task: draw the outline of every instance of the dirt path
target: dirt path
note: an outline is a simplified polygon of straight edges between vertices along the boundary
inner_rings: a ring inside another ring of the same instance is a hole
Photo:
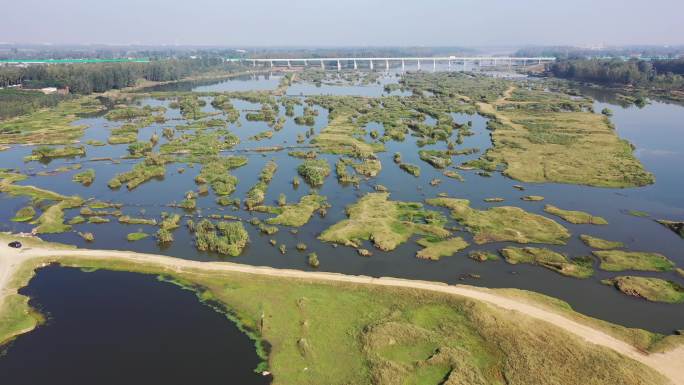
[[[193,269],[218,272],[222,271],[255,274],[279,277],[320,280],[418,289],[450,294],[478,300],[501,308],[519,312],[533,318],[548,322],[573,334],[591,343],[602,346],[647,365],[667,377],[673,384],[684,385],[684,346],[662,353],[644,354],[632,346],[604,332],[573,320],[555,312],[484,289],[460,285],[452,286],[440,283],[393,278],[376,278],[365,276],[357,276],[320,272],[311,272],[246,265],[224,262],[200,262],[164,256],[123,251],[78,249],[66,250],[39,248],[27,248],[19,250],[9,248],[3,243],[0,247],[0,301],[13,290],[7,287],[14,271],[24,262],[34,258],[78,256],[92,258],[115,259],[141,263],[151,263],[176,270]]]

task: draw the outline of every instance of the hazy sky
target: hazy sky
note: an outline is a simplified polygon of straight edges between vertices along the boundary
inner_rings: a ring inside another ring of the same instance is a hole
[[[245,1],[223,0],[23,0],[19,1],[3,0],[0,28],[0,42],[31,43],[182,44],[199,44],[232,46],[251,45],[275,46],[280,45],[336,46],[343,45],[446,45],[451,46],[553,44],[593,45],[600,44],[684,44],[684,0],[392,0],[259,0]]]

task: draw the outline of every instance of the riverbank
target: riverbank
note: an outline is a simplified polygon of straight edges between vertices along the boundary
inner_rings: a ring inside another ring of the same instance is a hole
[[[220,262],[199,262],[156,255],[121,251],[76,249],[22,237],[25,247],[19,250],[6,247],[8,236],[2,235],[0,249],[0,286],[3,292],[0,307],[5,313],[9,301],[18,297],[17,290],[28,282],[36,268],[54,262],[69,266],[129,271],[164,275],[205,288],[200,294],[213,297],[236,311],[244,324],[253,326],[273,348],[268,361],[277,383],[307,383],[313,378],[325,381],[328,377],[317,370],[333,368],[335,360],[343,360],[339,375],[349,376],[348,370],[361,370],[360,374],[379,375],[390,383],[393,376],[418,375],[413,360],[407,373],[375,371],[380,366],[391,363],[397,357],[374,353],[390,347],[375,347],[383,338],[398,339],[423,333],[436,325],[420,325],[419,318],[425,321],[426,313],[417,318],[417,312],[427,311],[431,320],[439,324],[450,325],[447,315],[454,311],[471,329],[467,336],[494,333],[487,327],[496,325],[497,332],[487,337],[492,340],[474,341],[466,350],[486,356],[487,367],[472,366],[486,382],[492,371],[505,371],[501,356],[516,360],[516,352],[507,350],[492,352],[510,344],[520,344],[525,355],[547,355],[562,360],[569,360],[558,349],[570,347],[580,360],[574,370],[606,370],[624,381],[634,380],[642,374],[649,383],[667,383],[655,371],[674,384],[684,384],[684,369],[680,364],[684,358],[684,348],[679,337],[670,337],[650,346],[643,342],[633,345],[637,340],[653,342],[661,338],[646,332],[623,328],[576,314],[550,298],[517,291],[481,289],[462,285],[453,286],[431,282],[279,269]],[[456,356],[442,357],[441,365],[430,361],[436,351],[451,351],[450,342],[429,335],[432,342],[424,357],[416,361],[449,375],[457,375],[450,363]],[[317,344],[325,337],[340,342],[340,351]],[[331,316],[339,317],[340,330],[328,330]],[[349,341],[349,331],[356,331],[364,346],[358,346],[359,341]],[[304,375],[301,365],[315,365],[316,372]],[[404,341],[407,345],[400,350],[411,355],[413,341]],[[396,318],[390,310],[394,307],[408,316]],[[14,331],[17,336],[32,329],[25,326]],[[549,339],[541,346],[533,346],[538,338]],[[582,373],[574,373],[575,382],[582,378]],[[499,339],[498,349],[488,345]],[[596,358],[592,364],[583,361],[592,356]],[[360,305],[359,314],[349,310]],[[527,369],[515,368],[518,376]],[[527,370],[540,370],[544,367],[528,367]],[[359,354],[344,353],[349,348]],[[643,350],[649,347],[655,351],[647,353]],[[465,331],[452,331],[459,336]],[[417,321],[422,330],[415,329]],[[363,355],[369,348],[372,354]]]

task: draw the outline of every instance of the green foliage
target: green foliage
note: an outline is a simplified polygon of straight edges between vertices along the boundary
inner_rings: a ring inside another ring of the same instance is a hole
[[[63,100],[69,97],[57,94],[51,94],[47,95],[41,92],[35,91],[30,91],[15,89],[0,89],[0,120],[8,119],[14,117],[28,114],[40,109],[54,107]],[[0,67],[0,73],[3,71]],[[1,81],[0,86],[2,86]]]
[[[247,162],[247,158],[239,156],[226,157],[214,158],[203,165],[202,169],[199,175],[194,179],[197,184],[209,183],[216,195],[225,196],[232,194],[234,192],[238,182],[238,178],[228,173],[230,170],[244,166]]]
[[[93,169],[88,169],[88,170],[78,173],[73,176],[72,181],[79,183],[80,183],[85,186],[88,186],[92,184],[95,178],[95,170]]]
[[[31,206],[27,206],[20,209],[16,212],[14,217],[11,220],[15,222],[26,222],[32,220],[36,213],[35,209]]]
[[[249,241],[249,236],[241,222],[219,222],[215,224],[205,218],[195,226],[195,244],[199,251],[214,251],[220,254],[234,256],[238,256]]]
[[[298,166],[297,171],[304,179],[308,183],[314,187],[323,185],[325,179],[331,172],[329,163],[324,159],[308,159]]]
[[[142,232],[133,232],[135,233],[131,233],[127,234],[127,241],[132,242],[144,239],[150,236],[149,235],[149,234]]]
[[[592,259],[581,259],[569,260],[566,256],[545,248],[526,247],[524,248],[508,247],[501,250],[501,253],[507,262],[512,264],[525,263],[539,265],[564,275],[579,278],[587,278],[593,275]]]
[[[517,207],[504,206],[494,207],[484,210],[471,209],[469,200],[449,198],[435,198],[425,201],[431,205],[449,208],[453,218],[465,225],[467,230],[473,233],[475,243],[480,244],[495,242],[508,241],[522,243],[536,243],[565,244],[570,235],[567,229],[549,218],[527,212]]]
[[[627,270],[650,271],[671,271],[675,266],[673,262],[663,255],[657,253],[639,252],[635,252],[616,250],[606,250],[604,251],[593,251],[593,254],[601,260],[600,268],[609,271],[623,271]]]
[[[165,176],[166,171],[164,159],[156,155],[151,155],[142,162],[135,165],[132,170],[127,172],[118,174],[108,182],[109,188],[116,189],[125,183],[126,183],[128,190],[134,189],[141,184],[154,178],[161,178]]]
[[[247,193],[245,200],[245,204],[248,210],[253,210],[257,206],[264,202],[266,190],[277,169],[277,164],[273,161],[268,161],[260,173],[259,180]]]

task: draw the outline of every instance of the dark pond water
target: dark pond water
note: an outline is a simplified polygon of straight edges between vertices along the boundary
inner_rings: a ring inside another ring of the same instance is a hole
[[[34,331],[15,340],[0,359],[1,383],[14,385],[53,384],[75,385],[84,384],[179,384],[212,384],[259,385],[269,383],[269,379],[253,371],[259,361],[254,350],[253,342],[223,315],[200,303],[194,293],[165,282],[160,282],[153,276],[109,271],[83,272],[77,269],[52,266],[40,269],[23,293],[32,297],[31,303],[49,316],[48,322]]]
[[[378,154],[384,168],[377,177],[362,182],[358,189],[338,184],[333,171],[319,191],[332,205],[325,217],[315,216],[294,235],[284,226],[273,236],[261,235],[254,226],[246,224],[251,241],[241,256],[230,260],[241,263],[310,270],[305,254],[316,251],[321,263],[320,270],[377,276],[392,276],[494,287],[509,287],[532,290],[566,300],[578,311],[619,324],[666,333],[684,327],[684,305],[656,304],[626,296],[599,281],[617,275],[598,270],[594,277],[584,280],[563,277],[541,267],[508,264],[503,261],[479,263],[466,258],[469,251],[480,249],[496,250],[508,245],[504,243],[470,247],[459,254],[436,261],[426,261],[415,258],[418,247],[414,238],[391,252],[375,251],[371,258],[359,257],[353,248],[331,246],[315,239],[323,230],[346,217],[343,209],[379,184],[388,187],[394,200],[421,201],[443,192],[455,197],[470,199],[474,207],[485,208],[495,205],[483,202],[486,197],[501,197],[506,200],[500,205],[515,205],[531,212],[547,215],[542,210],[545,203],[602,216],[611,223],[607,226],[573,225],[554,217],[572,232],[573,237],[567,246],[552,248],[572,256],[588,255],[591,251],[577,238],[580,233],[625,242],[629,250],[660,252],[684,268],[684,240],[652,219],[684,220],[684,203],[681,198],[684,174],[681,167],[684,147],[684,107],[654,102],[642,109],[623,107],[598,98],[597,111],[607,105],[613,110],[618,133],[636,146],[636,154],[656,177],[656,184],[644,188],[611,189],[555,184],[526,184],[511,180],[497,173],[488,179],[470,171],[462,171],[465,182],[450,180],[418,158],[416,139],[408,135],[404,142],[386,142],[386,152]],[[237,215],[245,220],[255,216],[264,219],[270,215],[218,207],[213,192],[198,198],[198,211],[193,213],[167,207],[169,203],[182,201],[185,192],[197,188],[193,180],[202,167],[183,164],[169,164],[164,180],[151,180],[132,191],[108,189],[106,182],[117,173],[130,169],[138,160],[121,160],[120,164],[87,161],[94,157],[120,157],[126,153],[126,144],[101,147],[87,146],[88,159],[56,160],[46,165],[21,160],[32,148],[19,146],[0,152],[0,165],[34,173],[73,163],[83,163],[83,167],[97,169],[96,182],[88,188],[71,182],[72,172],[51,176],[34,176],[20,183],[35,185],[55,191],[123,203],[124,214],[157,218],[164,211],[196,216],[215,213]],[[245,151],[256,147],[277,145],[296,146],[297,133],[304,133],[309,127],[296,125],[290,117],[284,127],[267,140],[252,141],[248,138],[269,128],[262,122],[249,122],[244,119],[244,111],[258,109],[258,105],[234,99],[234,105],[243,112],[242,125],[229,127],[243,142],[230,152],[248,157],[248,165],[233,171],[240,181],[234,196],[242,198],[256,182],[260,170],[268,160],[274,159],[279,167],[266,195],[266,204],[275,204],[279,194],[284,192],[289,202],[295,202],[311,190],[305,183],[295,190],[290,183],[301,160],[287,156],[287,150],[265,154]],[[126,233],[142,230],[154,234],[154,226],[124,225],[113,222],[105,224],[76,226],[78,231],[92,231],[96,241],[87,244],[74,232],[43,236],[47,239],[91,248],[128,249],[199,260],[224,259],[216,254],[197,252],[191,235],[183,226],[174,232],[175,242],[160,249],[152,237],[133,243],[125,242]],[[0,195],[0,231],[30,231],[32,225],[7,221],[28,200]],[[491,144],[485,118],[455,113],[454,119],[461,124],[472,120],[475,135],[467,138],[462,147],[477,147],[484,152]],[[76,123],[90,125],[83,139],[107,140],[110,128],[120,124],[95,117]],[[382,95],[384,81],[392,81],[389,75],[381,84],[366,86],[330,86],[320,93]],[[182,124],[178,110],[167,109],[167,123],[153,125],[140,131],[139,140],[146,140],[164,127]],[[405,161],[421,165],[421,176],[416,178],[400,170],[392,160],[394,152],[401,152]],[[317,87],[311,83],[290,87],[288,94],[314,94]],[[313,130],[317,133],[327,124],[327,111],[316,106],[319,113]],[[274,79],[262,77],[254,80],[230,80],[258,88]],[[525,195],[543,195],[546,202],[526,202],[519,199]],[[283,256],[269,242],[270,238],[287,246],[288,252]],[[684,284],[684,279],[673,273],[654,274]],[[648,219],[629,215],[629,209],[650,213]],[[295,246],[300,241],[309,247],[306,253],[295,251]],[[167,101],[145,100],[144,104],[169,106]],[[479,155],[454,157],[455,165]],[[322,155],[333,167],[338,156]],[[433,187],[428,183],[434,178],[443,179],[441,185]],[[518,191],[512,187],[522,183],[527,191]],[[203,87],[230,87],[224,82]],[[69,210],[66,219],[78,214],[77,210]],[[301,115],[303,106],[296,106],[295,116]],[[457,233],[469,241],[473,238],[467,233]],[[467,278],[468,274],[479,274],[481,279]],[[425,147],[443,149],[446,145],[440,144]],[[382,128],[372,122],[367,130]],[[646,275],[650,273],[624,272],[631,275]],[[198,84],[190,84],[188,89],[197,89]],[[206,111],[213,111],[208,102]],[[365,248],[374,249],[368,242]]]

